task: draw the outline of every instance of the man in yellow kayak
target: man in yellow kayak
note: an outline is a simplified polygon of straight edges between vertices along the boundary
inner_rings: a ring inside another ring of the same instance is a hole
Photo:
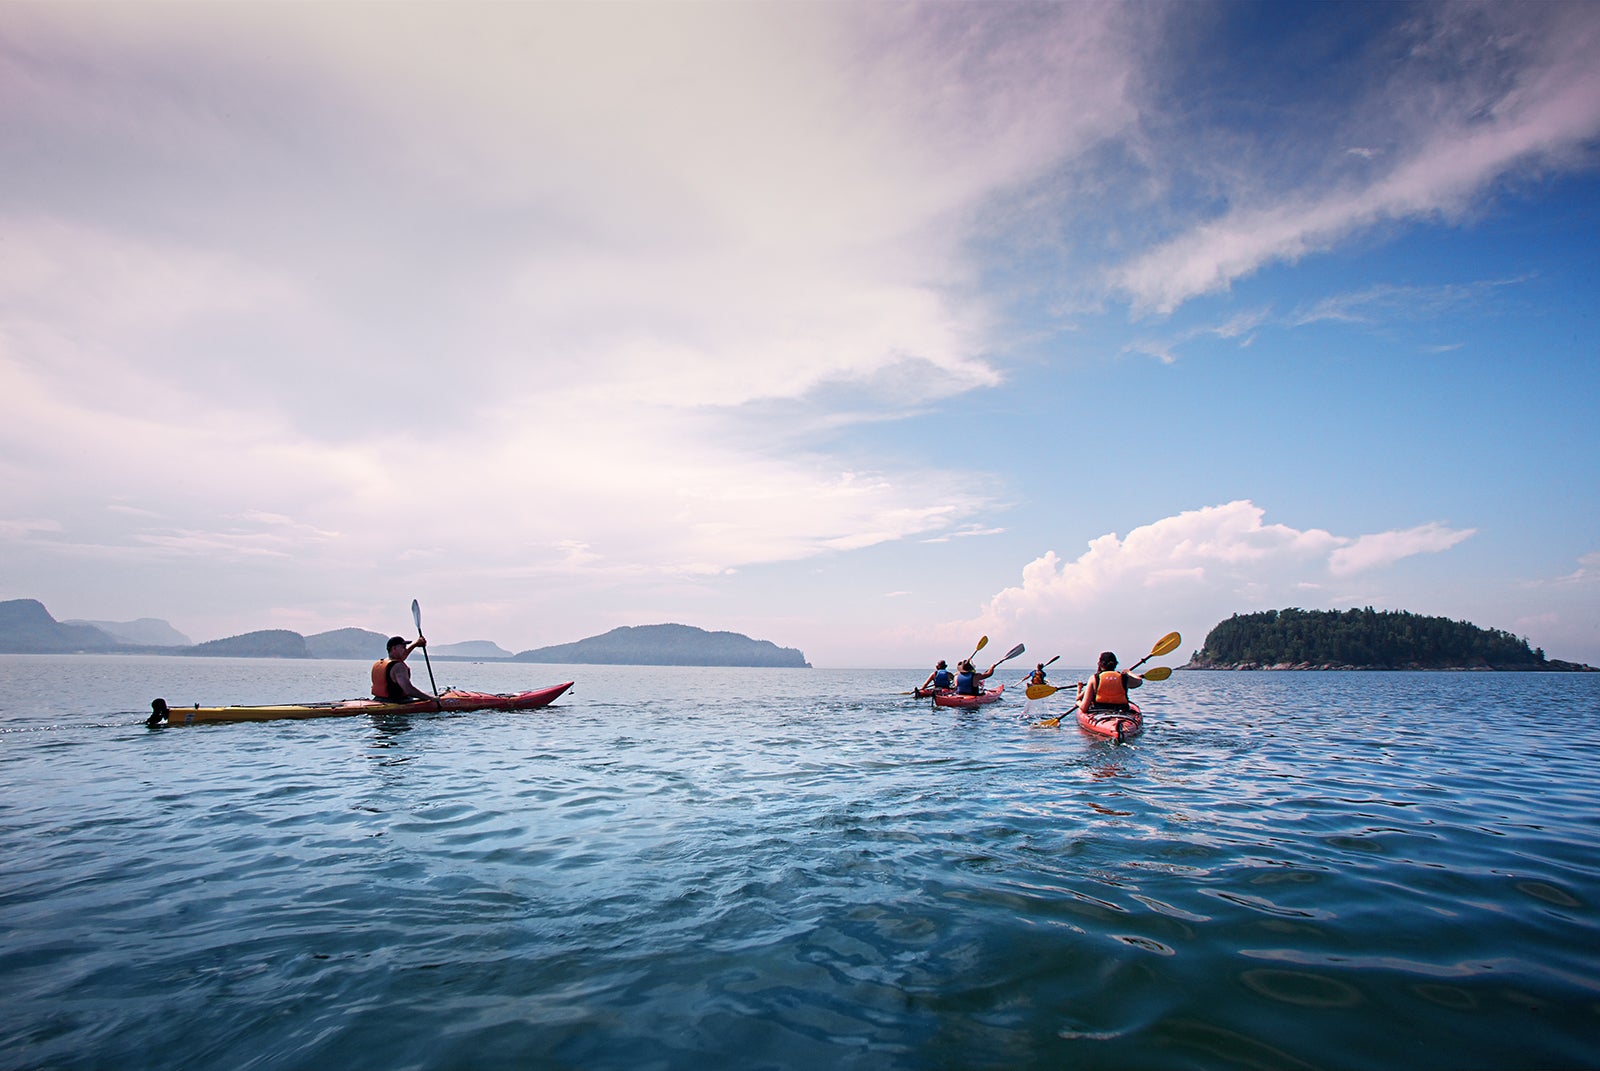
[[[409,668],[404,661],[415,649],[426,646],[426,638],[419,634],[416,640],[409,642],[398,636],[392,637],[387,641],[387,657],[374,663],[371,670],[372,693],[374,698],[393,703],[405,703],[421,700],[433,700],[437,698],[412,685]]]

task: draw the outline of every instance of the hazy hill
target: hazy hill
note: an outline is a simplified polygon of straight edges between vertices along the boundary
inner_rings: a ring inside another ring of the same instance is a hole
[[[1364,610],[1310,611],[1295,608],[1233,616],[1214,627],[1185,669],[1459,669],[1561,671],[1590,669],[1579,664],[1547,660],[1542,649],[1530,649],[1528,642],[1502,630],[1480,628],[1467,622],[1396,611],[1378,612],[1369,607]]]
[[[57,622],[39,601],[31,599],[18,599],[0,602],[0,653],[73,653],[83,651],[104,651],[116,648],[119,642],[110,634],[95,626]]]
[[[386,656],[385,644],[388,637],[379,633],[357,628],[344,628],[305,637],[305,647],[309,657],[323,659],[362,659],[377,660]]]
[[[519,662],[585,664],[777,667],[810,668],[802,652],[729,632],[714,632],[679,624],[661,624],[648,626],[622,627],[575,642],[520,652],[513,659]]]
[[[447,644],[429,644],[427,650],[432,657],[438,658],[486,660],[511,659],[513,654],[489,640],[474,640]]]
[[[100,629],[121,644],[156,647],[190,647],[193,641],[164,620],[146,617],[127,622],[68,620],[64,624],[89,626]]]
[[[306,639],[300,634],[289,630],[273,629],[253,632],[200,644],[183,650],[184,654],[201,656],[268,657],[283,658],[309,658]]]

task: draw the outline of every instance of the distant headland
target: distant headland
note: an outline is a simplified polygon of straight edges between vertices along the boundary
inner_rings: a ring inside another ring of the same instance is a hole
[[[779,647],[769,641],[760,641],[732,632],[709,632],[695,627],[678,624],[662,624],[648,626],[622,627],[572,643],[541,648],[516,654],[513,661],[539,663],[660,665],[798,668],[811,668],[800,650]]]
[[[146,618],[133,622],[56,621],[41,602],[31,599],[0,601],[0,653],[61,654],[153,654],[198,657],[243,657],[333,659],[382,658],[387,635],[358,628],[345,628],[308,636],[282,629],[261,630],[195,644],[163,620]],[[666,624],[620,628],[572,643],[513,653],[486,639],[428,646],[431,659],[439,661],[502,661],[585,664],[811,668],[800,651],[729,632],[711,632],[688,625]]]
[[[1234,616],[1211,629],[1202,646],[1181,669],[1192,670],[1438,670],[1595,672],[1594,666],[1547,659],[1542,649],[1531,649],[1526,641],[1501,630],[1480,628],[1469,623],[1399,611],[1376,611],[1369,607],[1363,610],[1309,611],[1296,608]]]

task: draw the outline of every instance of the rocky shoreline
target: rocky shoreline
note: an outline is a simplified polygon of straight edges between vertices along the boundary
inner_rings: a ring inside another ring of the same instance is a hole
[[[1263,663],[1255,662],[1221,663],[1193,660],[1186,664],[1175,668],[1179,670],[1200,671],[1365,671],[1372,672],[1395,671],[1448,672],[1600,672],[1598,668],[1584,664],[1551,659],[1537,664],[1517,664],[1497,665],[1485,663],[1440,666],[1413,663],[1392,665],[1315,664],[1306,662],[1290,663]]]

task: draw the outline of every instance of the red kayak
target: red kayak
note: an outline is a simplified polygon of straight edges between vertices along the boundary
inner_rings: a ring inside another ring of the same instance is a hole
[[[425,700],[402,704],[373,699],[360,699],[323,703],[250,706],[168,708],[163,699],[152,702],[153,713],[147,724],[154,727],[164,722],[171,725],[352,716],[495,710],[531,710],[548,706],[575,683],[570,681],[555,686],[514,694],[495,694],[449,689],[436,700]]]
[[[1090,733],[1112,739],[1119,743],[1142,732],[1142,714],[1137,706],[1130,704],[1126,709],[1091,707],[1087,712],[1080,710],[1076,713],[1080,728]]]
[[[933,695],[933,701],[936,706],[970,709],[1000,701],[1006,686],[1001,685],[993,689],[982,692],[976,695],[963,695],[952,692],[940,692]]]

